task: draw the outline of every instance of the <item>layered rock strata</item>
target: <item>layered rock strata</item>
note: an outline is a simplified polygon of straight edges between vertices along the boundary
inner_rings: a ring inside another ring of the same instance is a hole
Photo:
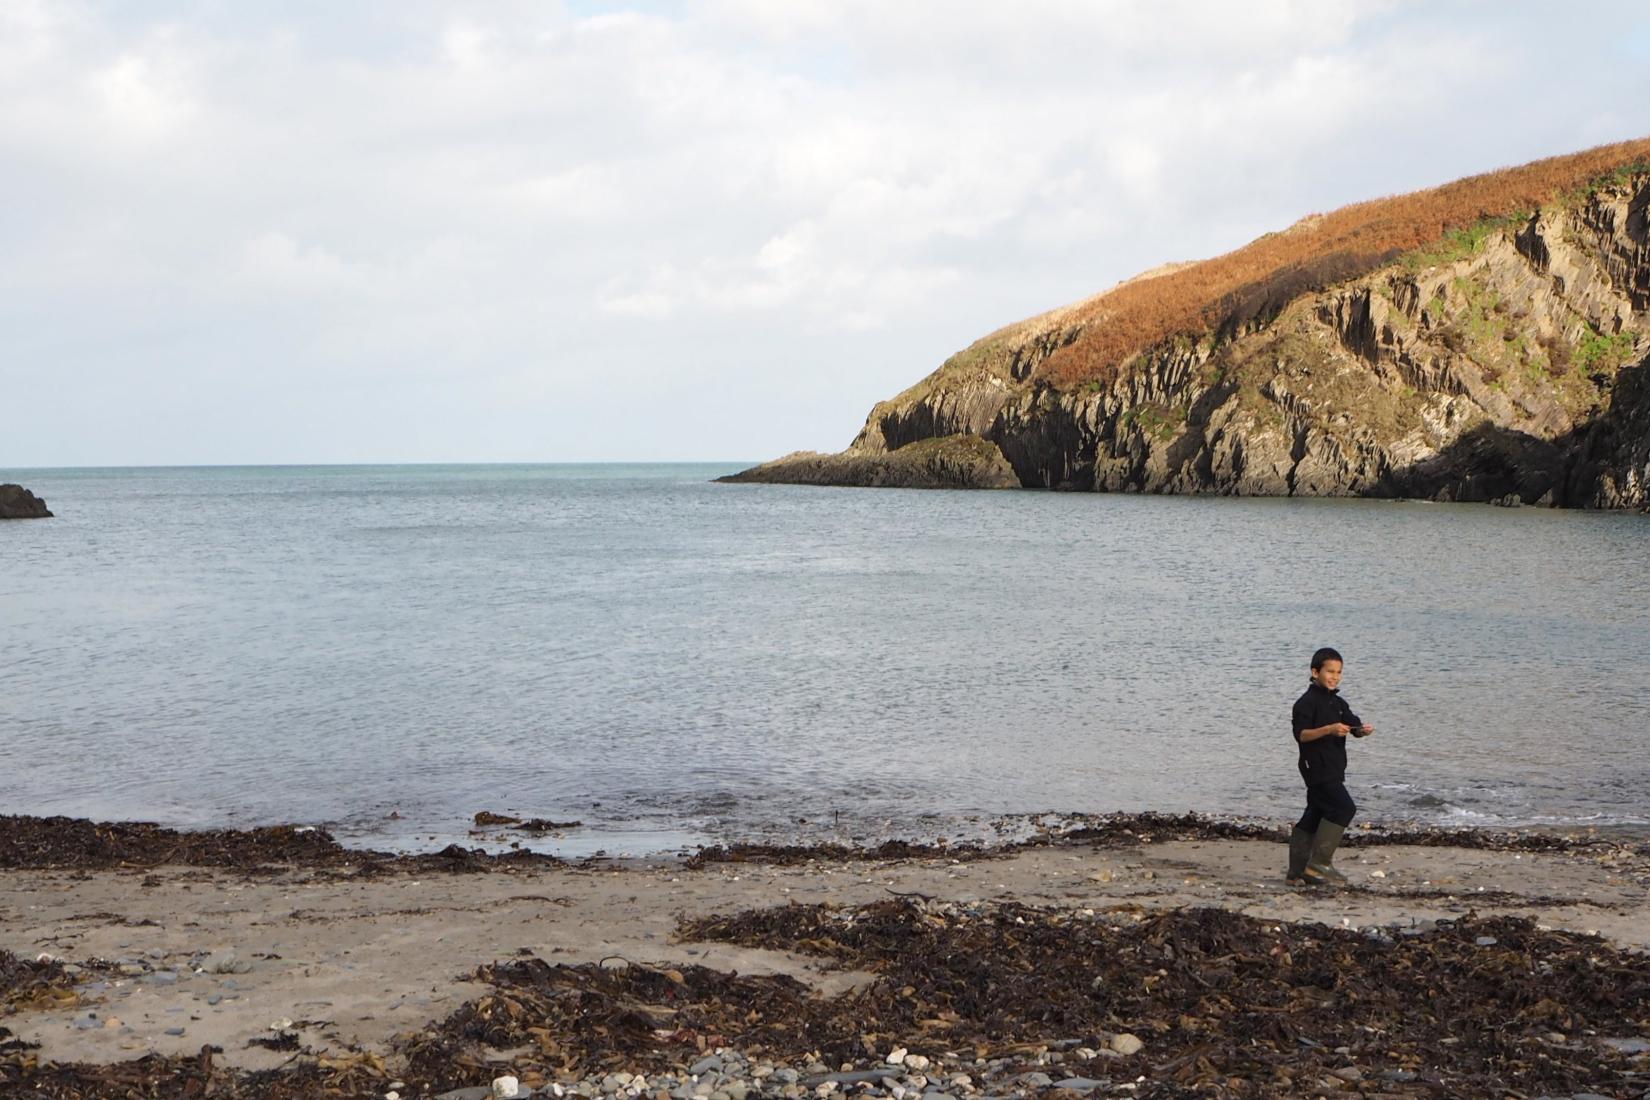
[[[28,490],[18,484],[0,484],[0,519],[48,518],[53,514],[47,509],[45,501],[35,496]]]
[[[885,471],[919,464],[901,458],[911,446],[974,438],[997,449],[1020,486],[1120,492],[1397,497],[1608,508],[1650,508],[1650,172],[1639,171],[1432,250],[1396,258],[1366,274],[1273,303],[1250,319],[1161,343],[1129,359],[1109,378],[1062,389],[1037,378],[1037,365],[1096,321],[1092,311],[1062,310],[1001,330],[957,354],[921,383],[873,409],[857,439],[839,456],[788,457],[739,478],[865,485],[900,483]]]

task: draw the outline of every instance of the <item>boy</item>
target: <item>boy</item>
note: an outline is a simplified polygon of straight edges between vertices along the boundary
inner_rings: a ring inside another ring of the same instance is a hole
[[[1342,834],[1357,810],[1345,786],[1346,736],[1364,737],[1374,732],[1374,726],[1362,723],[1337,693],[1343,670],[1342,656],[1332,648],[1320,648],[1311,657],[1311,686],[1294,704],[1292,715],[1293,736],[1299,747],[1298,768],[1307,788],[1307,808],[1290,836],[1287,878],[1291,885],[1345,885],[1348,879],[1331,864]]]

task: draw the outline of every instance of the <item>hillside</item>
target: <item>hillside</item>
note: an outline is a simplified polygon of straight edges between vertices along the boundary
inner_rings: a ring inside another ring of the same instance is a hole
[[[1273,495],[1371,495],[1609,507],[1650,507],[1650,228],[1650,138],[1538,162],[1314,216],[1216,259],[1156,269],[1092,298],[996,331],[960,352],[912,388],[873,409],[862,431],[842,455],[789,455],[729,480],[990,487],[1006,484],[1087,490]]]

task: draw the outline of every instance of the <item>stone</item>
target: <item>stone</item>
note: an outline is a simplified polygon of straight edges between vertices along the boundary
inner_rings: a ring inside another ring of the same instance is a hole
[[[1053,1078],[1045,1072],[1035,1071],[1024,1075],[1019,1079],[1019,1083],[1026,1088],[1042,1088],[1050,1086],[1053,1082]]]
[[[491,1095],[494,1100],[516,1100],[523,1095],[519,1081],[515,1076],[503,1075],[493,1079],[491,1086]]]
[[[1055,1088],[1067,1089],[1075,1091],[1087,1091],[1103,1087],[1108,1083],[1085,1077],[1071,1077],[1053,1083]]]
[[[1600,1038],[1598,1042],[1619,1052],[1632,1055],[1650,1053],[1650,1040],[1636,1037],[1626,1038]]]
[[[1133,1034],[1123,1033],[1111,1037],[1110,1048],[1115,1052],[1124,1056],[1129,1056],[1139,1052],[1144,1046],[1143,1041]]]

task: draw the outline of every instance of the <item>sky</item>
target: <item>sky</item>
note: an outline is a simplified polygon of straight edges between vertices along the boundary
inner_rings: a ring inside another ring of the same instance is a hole
[[[1314,212],[1650,132],[1650,6],[1635,2],[1224,0],[683,0],[677,3],[178,0],[0,0],[0,467],[385,462],[739,461],[846,446],[870,410],[982,335],[1164,263],[1217,255]]]

